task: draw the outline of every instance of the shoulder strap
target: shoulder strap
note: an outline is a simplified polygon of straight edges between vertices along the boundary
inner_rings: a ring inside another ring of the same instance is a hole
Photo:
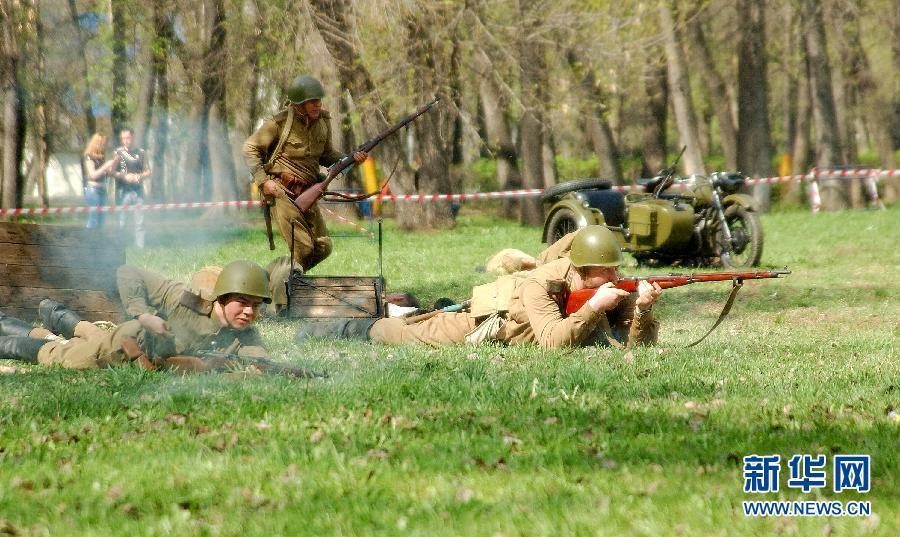
[[[277,145],[269,157],[265,165],[266,169],[270,168],[276,157],[280,154],[292,127],[294,115],[293,109],[288,105],[287,110],[286,119],[281,132]]]
[[[715,323],[702,337],[685,347],[686,348],[693,347],[701,342],[716,329],[723,320],[727,317],[739,291],[742,286],[742,282],[734,279],[732,289],[724,307]]]

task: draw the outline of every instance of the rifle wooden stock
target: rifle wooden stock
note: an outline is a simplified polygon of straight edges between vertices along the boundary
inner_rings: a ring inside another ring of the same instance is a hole
[[[299,195],[293,201],[300,211],[306,212],[323,196],[330,183],[341,173],[355,162],[352,153],[341,159],[330,167],[327,175],[322,182],[314,184]],[[361,151],[368,153],[379,143],[413,121],[433,107],[439,101],[438,97],[420,107],[416,111],[364,143],[354,150],[354,152]]]
[[[695,283],[725,281],[732,281],[743,282],[744,280],[777,278],[792,273],[787,270],[778,270],[774,271],[732,272],[685,274],[672,274],[655,276],[623,278],[614,282],[613,287],[630,292],[636,292],[641,281],[647,281],[651,283],[657,283],[663,289],[678,287]],[[566,316],[570,315],[579,310],[598,290],[592,288],[579,290],[570,292],[566,305]]]

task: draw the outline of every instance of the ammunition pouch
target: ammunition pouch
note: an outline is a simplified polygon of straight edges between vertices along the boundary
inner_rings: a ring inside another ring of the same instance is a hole
[[[514,275],[500,276],[496,281],[484,285],[476,286],[473,290],[470,306],[470,311],[473,316],[477,318],[484,318],[496,313],[506,313],[509,309],[515,289],[523,279]]]
[[[305,190],[311,186],[315,181],[304,178],[290,172],[279,172],[273,175],[279,183],[295,196],[300,195]]]

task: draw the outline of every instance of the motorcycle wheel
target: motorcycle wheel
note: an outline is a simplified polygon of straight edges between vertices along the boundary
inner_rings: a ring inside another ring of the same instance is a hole
[[[552,244],[564,236],[579,229],[578,217],[571,209],[563,208],[554,213],[548,224],[546,234],[544,238],[547,245]]]
[[[544,190],[541,196],[542,201],[547,202],[554,202],[566,193],[581,190],[593,189],[606,190],[612,188],[612,182],[607,180],[601,179],[590,178],[588,179],[579,179],[553,185]]]
[[[727,252],[725,247],[725,236],[719,231],[716,235],[716,249],[723,266],[731,268],[740,268],[757,266],[761,258],[763,246],[763,230],[758,214],[737,205],[731,205],[725,209],[725,217],[732,235],[732,248]]]

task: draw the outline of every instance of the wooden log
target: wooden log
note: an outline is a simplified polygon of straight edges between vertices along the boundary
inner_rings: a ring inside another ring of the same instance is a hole
[[[56,245],[40,245],[28,244],[0,243],[0,258],[7,264],[71,268],[89,268],[101,266],[119,266],[125,262],[124,250],[104,247],[100,248],[68,247]]]
[[[121,321],[123,317],[116,287],[116,269],[125,262],[125,243],[117,235],[71,226],[0,223],[0,311],[30,322],[38,318],[37,307],[42,299],[49,298],[60,302],[87,320]]]

